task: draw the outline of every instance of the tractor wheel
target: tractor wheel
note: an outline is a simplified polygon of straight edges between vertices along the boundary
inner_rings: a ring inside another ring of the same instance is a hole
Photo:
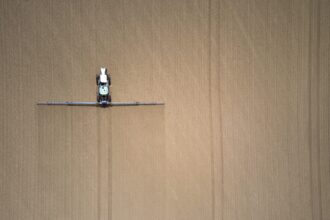
[[[96,76],[96,85],[98,85],[99,80],[99,76],[97,74]]]

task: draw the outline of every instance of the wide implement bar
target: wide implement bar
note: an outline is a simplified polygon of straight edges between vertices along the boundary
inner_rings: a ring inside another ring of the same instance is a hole
[[[137,106],[156,105],[164,105],[164,103],[158,102],[65,102],[53,101],[49,101],[47,102],[38,102],[37,105],[51,105],[78,106],[99,106],[104,107],[125,106]]]

